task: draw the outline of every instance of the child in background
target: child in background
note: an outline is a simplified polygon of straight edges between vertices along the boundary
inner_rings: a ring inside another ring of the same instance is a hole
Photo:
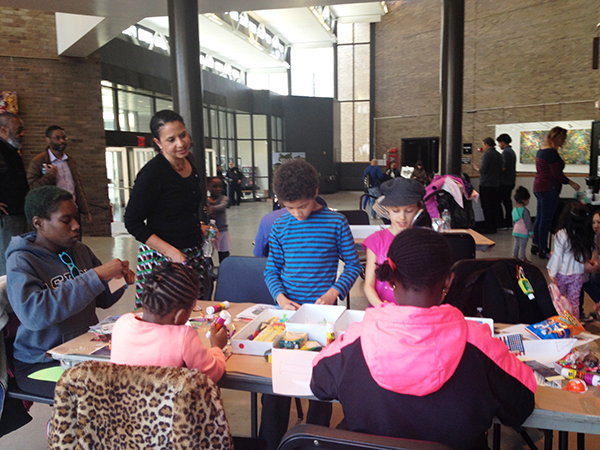
[[[365,272],[364,292],[370,304],[374,306],[379,304],[383,301],[394,302],[393,288],[386,282],[377,280],[375,274],[378,265],[386,261],[389,247],[395,237],[401,232],[411,227],[417,215],[424,215],[429,216],[422,202],[426,191],[423,185],[415,179],[408,179],[400,177],[384,182],[381,187],[383,198],[377,203],[385,208],[392,224],[389,228],[373,233],[364,240],[363,244],[367,257]],[[431,223],[429,218],[429,227]]]
[[[526,256],[526,248],[529,237],[533,235],[533,225],[531,219],[530,213],[526,206],[529,204],[530,194],[528,190],[523,186],[519,186],[515,192],[514,198],[517,206],[512,211],[512,219],[514,224],[512,233],[514,237],[515,241],[512,257],[527,261]]]
[[[594,271],[598,264],[592,260],[592,255],[594,243],[594,233],[590,221],[589,214],[583,205],[571,204],[563,214],[561,227],[555,236],[553,252],[547,267],[552,282],[557,285],[561,293],[569,300],[576,318],[579,318],[579,309],[580,295],[585,273]]]
[[[395,301],[366,309],[363,321],[351,324],[341,339],[337,339],[320,352],[313,361],[311,389],[316,397],[323,400],[340,400],[349,430],[368,434],[438,442],[455,449],[488,449],[486,432],[495,416],[504,424],[514,427],[520,426],[534,409],[536,382],[533,371],[508,352],[507,346],[491,336],[489,327],[465,319],[461,311],[450,305],[440,305],[453,279],[451,253],[448,243],[442,235],[426,228],[410,228],[396,236],[390,247],[387,259],[377,270],[377,276],[394,286]]]
[[[126,314],[119,318],[114,325],[112,333],[111,362],[119,364],[134,365],[178,367],[185,367],[202,371],[216,383],[225,372],[225,358],[221,350],[227,343],[227,334],[224,326],[217,332],[213,332],[210,340],[212,348],[206,349],[195,329],[186,325],[197,299],[199,288],[199,281],[193,270],[187,265],[167,261],[154,268],[146,280],[142,296],[143,314],[141,318],[131,313]]]
[[[598,271],[600,264],[596,265],[596,270],[590,274],[589,280],[583,284],[583,288],[580,297],[580,313],[582,321],[591,321],[598,318],[598,313],[600,309],[600,274]],[[598,242],[600,238],[600,212],[596,212],[593,216],[592,222],[592,226],[595,236],[592,256],[592,260],[598,263],[600,263],[598,252]],[[584,296],[584,292],[588,294],[595,304],[594,307],[594,311],[589,316],[584,314],[583,310]]]
[[[223,185],[221,180],[217,177],[213,177],[208,179],[208,190],[210,193],[208,200],[207,211],[209,220],[214,218],[219,233],[216,248],[218,252],[219,264],[230,255],[231,241],[228,231],[228,226],[226,216],[226,210],[228,206],[228,197],[222,194],[223,190]]]

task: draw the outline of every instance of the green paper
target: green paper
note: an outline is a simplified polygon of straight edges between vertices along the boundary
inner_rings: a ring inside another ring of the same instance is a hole
[[[63,368],[59,366],[54,366],[56,367],[52,367],[39,370],[29,375],[28,378],[41,381],[58,382],[59,379],[64,372]]]

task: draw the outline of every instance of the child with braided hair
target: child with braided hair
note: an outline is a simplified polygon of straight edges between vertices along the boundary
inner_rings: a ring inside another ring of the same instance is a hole
[[[211,349],[206,349],[195,329],[185,325],[196,302],[199,288],[199,281],[192,268],[186,265],[168,261],[156,266],[146,280],[142,296],[143,314],[141,318],[131,313],[123,315],[114,325],[112,335],[111,362],[119,364],[196,368],[206,374],[215,382],[220,379],[225,370],[225,358],[221,350],[227,343],[227,334],[224,327],[211,335]]]
[[[519,427],[533,411],[536,382],[533,371],[511,354],[505,344],[491,337],[489,326],[466,320],[461,312],[453,306],[441,303],[452,282],[450,247],[444,237],[430,229],[410,228],[397,235],[390,246],[387,258],[377,269],[378,279],[389,282],[393,289],[395,300],[366,309],[363,321],[352,324],[343,335],[319,353],[313,362],[311,390],[319,400],[339,400],[344,410],[346,424],[349,430],[377,435],[438,442],[457,449],[488,449],[486,431],[491,427],[493,418],[498,417],[502,423],[514,427]]]

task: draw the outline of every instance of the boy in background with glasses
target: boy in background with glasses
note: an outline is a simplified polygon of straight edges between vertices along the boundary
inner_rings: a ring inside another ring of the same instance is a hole
[[[124,287],[111,293],[107,282],[112,279],[123,278],[131,285],[134,281],[134,274],[129,268],[129,263],[118,259],[102,264],[89,248],[79,241],[78,211],[72,195],[68,192],[55,186],[46,186],[29,191],[25,200],[25,216],[36,231],[13,237],[7,251],[7,285],[9,301],[21,324],[17,330],[14,346],[15,370],[17,384],[22,390],[53,398],[55,382],[34,379],[29,376],[41,370],[58,366],[59,362],[46,356],[46,351],[88,331],[89,326],[98,323],[95,307],[109,308],[123,295]]]

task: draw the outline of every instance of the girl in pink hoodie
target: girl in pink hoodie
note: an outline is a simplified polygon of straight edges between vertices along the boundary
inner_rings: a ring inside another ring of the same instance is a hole
[[[202,342],[196,330],[186,325],[196,301],[199,289],[199,282],[195,273],[189,266],[168,261],[154,268],[146,280],[142,296],[143,314],[141,318],[131,313],[121,316],[114,325],[112,335],[111,362],[119,364],[182,367],[197,369],[206,374],[215,382],[220,379],[225,370],[225,358],[221,350],[227,343],[227,334],[224,326],[217,332],[212,331],[211,348],[207,349]]]
[[[463,314],[452,305],[440,305],[452,281],[450,249],[444,237],[430,229],[410,228],[397,235],[390,246],[387,260],[378,267],[377,275],[380,280],[389,282],[394,291],[395,303],[384,303],[367,309],[363,321],[350,326],[342,336],[324,349],[314,360],[311,388],[315,396],[322,400],[340,400],[349,430],[378,435],[438,442],[457,449],[488,449],[486,431],[491,427],[493,418],[498,417],[502,423],[515,427],[520,426],[533,410],[536,383],[532,370],[510,354],[506,345],[491,336],[489,326],[465,320]]]

